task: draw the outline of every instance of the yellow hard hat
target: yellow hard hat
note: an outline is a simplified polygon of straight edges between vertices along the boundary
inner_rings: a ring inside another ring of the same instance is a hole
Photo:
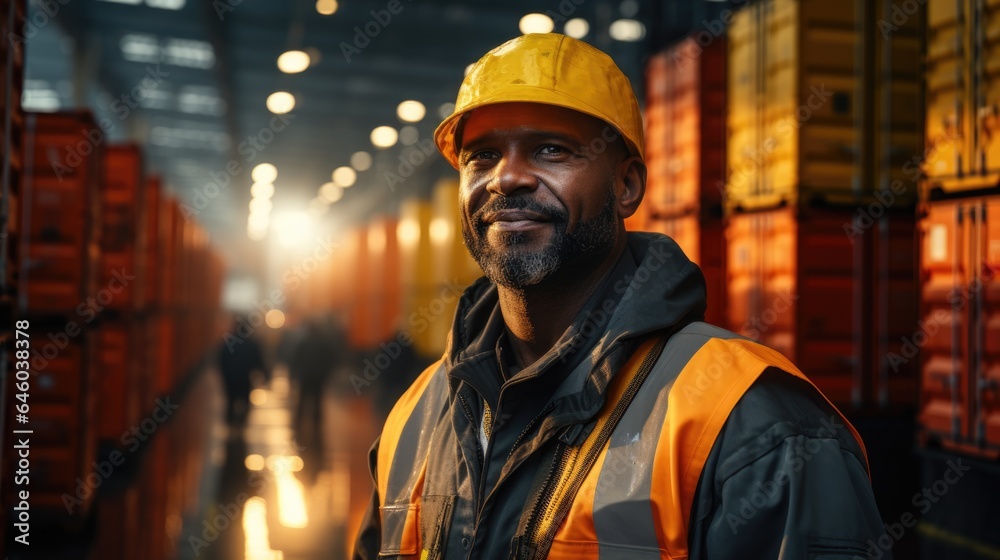
[[[482,106],[508,102],[527,102],[553,105],[575,110],[602,120],[614,126],[624,138],[633,154],[643,158],[644,144],[641,112],[633,90],[627,78],[608,55],[587,43],[556,33],[533,34],[515,38],[490,51],[475,64],[463,81],[459,91],[454,112],[437,127],[434,135],[437,148],[453,167],[458,168],[458,148],[455,144],[456,131],[463,115]]]

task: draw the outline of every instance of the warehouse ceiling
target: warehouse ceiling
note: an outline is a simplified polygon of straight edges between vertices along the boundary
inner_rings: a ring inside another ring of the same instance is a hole
[[[399,174],[400,156],[424,145],[456,92],[467,66],[492,47],[518,35],[520,18],[531,11],[555,15],[555,31],[564,31],[563,20],[583,17],[590,25],[584,39],[611,54],[641,92],[641,70],[650,37],[628,42],[610,38],[611,23],[625,17],[647,22],[663,9],[657,2],[585,0],[478,2],[427,0],[223,0],[32,0],[29,15],[25,106],[35,111],[88,107],[108,122],[112,141],[134,141],[144,145],[148,170],[162,175],[175,196],[196,211],[217,244],[236,262],[254,255],[256,245],[246,236],[251,168],[265,161],[277,167],[273,213],[304,210],[336,167],[352,165],[351,155],[363,150],[374,157],[374,162],[319,221],[340,226],[394,209],[405,196],[426,194],[436,180],[453,172],[435,152],[401,181],[388,184],[386,172]],[[421,101],[428,115],[408,128],[393,147],[376,150],[369,135],[379,125],[403,131],[396,105],[405,100]],[[288,49],[310,53],[311,65],[302,73],[286,74],[277,69],[277,58]],[[266,99],[277,90],[294,95],[294,109],[280,118],[267,109]],[[337,6],[330,16],[318,12],[320,4]]]

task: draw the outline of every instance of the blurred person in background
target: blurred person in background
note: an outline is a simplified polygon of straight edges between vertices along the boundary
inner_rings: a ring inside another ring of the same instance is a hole
[[[320,470],[323,453],[323,416],[322,411],[324,394],[330,377],[342,361],[346,350],[346,334],[336,321],[317,316],[304,320],[288,362],[290,380],[298,387],[298,398],[296,406],[294,424],[296,444],[301,448],[307,476],[314,475]]]
[[[702,321],[706,307],[705,278],[672,239],[661,234],[626,232],[623,221],[639,207],[645,191],[644,141],[640,109],[628,80],[606,54],[580,41],[557,34],[525,34],[485,54],[465,77],[453,112],[434,133],[438,149],[459,172],[464,243],[486,274],[461,297],[444,357],[424,371],[394,407],[370,456],[375,489],[355,547],[355,558],[652,558],[733,559],[866,558],[869,546],[885,534],[870,484],[865,449],[854,428],[793,364],[773,350]]]
[[[249,407],[249,396],[254,384],[254,375],[258,376],[263,381],[267,379],[269,372],[264,360],[261,347],[253,335],[253,329],[244,317],[235,316],[231,330],[227,333],[218,349],[218,360],[227,398],[226,417],[231,436],[241,437],[246,424]]]

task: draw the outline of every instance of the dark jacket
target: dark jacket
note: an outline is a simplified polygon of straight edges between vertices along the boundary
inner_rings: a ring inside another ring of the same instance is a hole
[[[606,387],[640,342],[702,318],[706,303],[703,277],[672,240],[659,234],[630,233],[623,257],[551,352],[504,383],[500,369],[508,358],[496,287],[483,278],[469,288],[460,300],[444,364],[448,371],[450,412],[437,427],[454,437],[433,439],[445,448],[430,450],[424,496],[438,488],[458,489],[454,503],[438,512],[427,499],[421,515],[445,519],[444,558],[507,558],[520,518],[530,499],[532,479],[558,440],[571,441],[580,436],[603,405]],[[864,559],[869,538],[873,541],[884,533],[871,491],[863,452],[847,429],[830,428],[829,419],[836,414],[817,391],[806,382],[780,372],[765,372],[737,404],[713,447],[700,479],[689,525],[690,558],[752,558],[807,558],[810,551]],[[357,540],[355,558],[378,558],[380,535],[377,494],[373,494],[372,506]],[[485,401],[496,419],[487,450],[480,447],[478,431]],[[793,480],[773,485],[774,472],[784,465]],[[801,468],[787,468],[787,462],[799,457]],[[458,445],[462,452],[454,454],[447,445]]]

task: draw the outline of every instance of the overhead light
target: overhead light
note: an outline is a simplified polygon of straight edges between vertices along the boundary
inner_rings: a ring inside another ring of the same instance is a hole
[[[111,3],[115,3],[131,5],[138,5],[142,3],[142,0],[102,0],[102,1]]]
[[[379,148],[389,148],[396,144],[398,137],[398,132],[393,127],[387,126],[378,126],[371,132],[370,139],[373,145]]]
[[[419,244],[421,231],[420,225],[414,218],[404,218],[398,222],[396,234],[398,241],[402,246],[410,248],[416,247]]]
[[[316,8],[317,12],[323,15],[331,15],[335,13],[338,8],[338,4],[337,0],[318,0],[316,3]]]
[[[366,171],[372,166],[372,156],[367,152],[361,151],[353,153],[350,159],[351,166],[358,171]]]
[[[245,461],[245,465],[248,470],[257,471],[263,470],[265,464],[265,460],[261,455],[257,454],[251,454],[246,457]]]
[[[550,33],[554,28],[554,21],[548,16],[541,13],[529,13],[521,18],[519,24],[519,28],[522,34],[537,33]]]
[[[282,53],[277,60],[277,66],[282,72],[290,74],[299,73],[307,69],[311,62],[309,54],[300,50],[292,50]]]
[[[266,230],[269,224],[270,219],[268,214],[251,214],[248,218],[248,227],[255,229],[261,229]]]
[[[328,203],[333,203],[339,201],[343,196],[343,191],[340,186],[333,182],[327,182],[320,187],[319,192],[320,197]]]
[[[580,18],[572,18],[564,24],[564,33],[572,38],[581,39],[585,37],[589,31],[589,24],[586,19]]]
[[[249,210],[251,215],[265,214],[265,215],[269,213],[273,207],[271,200],[267,198],[252,198],[249,204]]]
[[[266,103],[267,108],[273,113],[278,114],[284,114],[290,112],[295,106],[295,99],[293,95],[287,92],[279,91],[268,96]]]
[[[423,119],[426,114],[426,108],[421,102],[413,100],[408,100],[400,103],[397,107],[397,115],[400,120],[407,122],[418,122]]]
[[[431,222],[429,228],[429,237],[432,243],[433,244],[439,247],[446,245],[450,239],[452,230],[450,223],[445,219],[441,217],[436,217]]]
[[[274,193],[274,185],[269,182],[255,182],[251,187],[250,192],[252,197],[268,199],[272,197]]]
[[[443,119],[448,117],[454,112],[455,108],[455,104],[450,102],[446,102],[439,106],[438,111],[439,116]]]
[[[265,324],[272,329],[279,329],[285,324],[285,315],[281,310],[275,309],[270,309],[265,315]],[[253,469],[257,471],[262,469]]]
[[[312,223],[311,216],[305,212],[289,212],[275,217],[274,231],[277,233],[279,243],[286,247],[294,247],[306,242],[309,237],[312,227]]]
[[[332,174],[332,178],[335,183],[342,187],[351,187],[356,181],[357,176],[356,172],[352,167],[343,166],[335,169]]]
[[[123,58],[128,61],[153,63],[160,62],[161,53],[160,49],[159,40],[156,36],[147,34],[134,33],[124,35],[120,41],[119,45]]]
[[[209,42],[189,39],[168,38],[162,50],[166,63],[186,67],[205,69],[213,68],[215,61],[214,50]]]
[[[186,0],[146,0],[147,7],[172,10],[179,10],[184,7]]]
[[[415,144],[419,138],[419,132],[417,128],[413,126],[408,125],[401,128],[399,132],[399,140],[401,144],[409,146]]]
[[[609,34],[612,39],[625,42],[633,42],[641,40],[645,35],[645,27],[640,21],[632,19],[620,19],[613,22],[609,29]]]
[[[251,178],[256,183],[273,183],[277,176],[277,169],[273,164],[267,163],[261,163],[254,167],[251,172]]]

